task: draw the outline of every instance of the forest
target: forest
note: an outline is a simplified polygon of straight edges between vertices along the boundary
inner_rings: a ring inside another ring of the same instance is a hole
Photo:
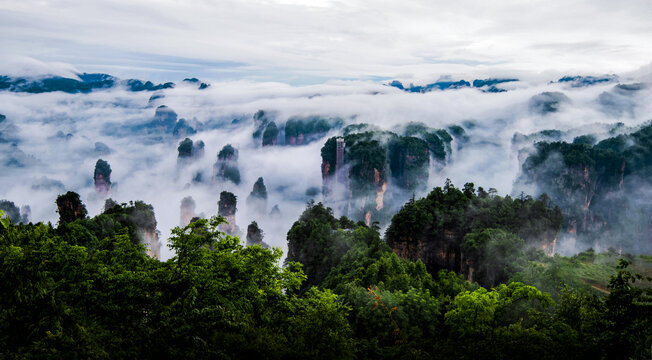
[[[103,213],[91,218],[77,194],[70,192],[57,198],[60,218],[58,225],[14,223],[2,218],[0,234],[0,357],[8,359],[69,358],[199,358],[332,359],[402,358],[485,359],[644,359],[652,356],[652,291],[650,274],[651,256],[586,251],[573,257],[547,256],[540,242],[559,231],[562,221],[560,211],[548,198],[504,198],[469,183],[460,190],[449,182],[424,198],[410,200],[393,219],[383,239],[376,223],[369,226],[344,217],[336,218],[331,209],[311,201],[287,234],[288,253],[283,264],[281,249],[257,245],[245,246],[243,241],[218,230],[225,218],[199,219],[182,228],[173,228],[168,244],[175,256],[164,262],[146,255],[142,229],[156,229],[153,207],[141,202],[118,204],[108,199]],[[455,259],[446,263],[425,255],[445,242]]]

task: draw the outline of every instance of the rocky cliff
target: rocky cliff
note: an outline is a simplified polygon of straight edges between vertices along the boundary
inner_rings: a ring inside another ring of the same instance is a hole
[[[238,155],[238,151],[231,144],[226,144],[217,155],[217,161],[214,165],[213,172],[214,172],[213,179],[220,181],[230,181],[235,184],[239,184],[241,180],[239,170],[237,165]]]
[[[269,245],[263,241],[264,234],[262,230],[254,220],[253,222],[249,224],[247,228],[246,243],[247,246],[259,245],[266,248],[269,248]]]
[[[195,211],[196,205],[194,199],[189,196],[182,199],[180,206],[180,227],[184,227],[191,223],[192,219],[196,217]]]
[[[222,191],[220,194],[220,198],[218,204],[218,214],[226,219],[227,223],[220,225],[220,230],[230,235],[238,235],[239,231],[236,225],[236,220],[235,216],[237,209],[237,200],[236,196],[232,193],[227,191]]]
[[[179,164],[184,164],[189,163],[204,156],[204,151],[205,143],[201,140],[194,142],[189,138],[186,138],[180,142],[177,149],[178,151],[178,155],[177,159]]]
[[[321,149],[322,165],[323,193],[328,204],[340,212],[357,220],[363,220],[369,225],[374,221],[387,222],[391,215],[392,201],[401,202],[415,191],[423,191],[428,181],[430,163],[436,163],[443,167],[447,157],[451,150],[450,145],[452,138],[446,131],[429,128],[422,124],[412,124],[404,129],[404,135],[398,135],[393,132],[379,130],[365,124],[348,125],[343,130],[343,136],[329,138]],[[392,188],[389,198],[387,191]]]
[[[560,209],[552,205],[548,199],[544,197],[537,200],[527,197],[514,199],[508,196],[504,197],[490,195],[480,187],[476,193],[473,184],[466,184],[463,190],[448,184],[443,188],[435,188],[427,197],[417,200],[412,199],[394,216],[386,233],[386,241],[399,257],[423,261],[430,273],[435,274],[442,269],[453,270],[473,279],[473,271],[487,261],[479,257],[481,252],[471,251],[479,246],[470,244],[467,235],[478,229],[500,229],[515,235],[502,242],[524,239],[523,247],[543,248],[550,249],[554,247],[562,221]],[[467,251],[463,251],[465,243]],[[497,275],[492,281],[501,276]]]
[[[260,176],[254,184],[251,192],[247,198],[247,210],[258,215],[262,215],[266,214],[267,210],[267,190],[262,177]]]
[[[111,191],[111,178],[110,178],[112,170],[108,162],[102,159],[98,159],[95,166],[94,175],[94,186],[97,193],[105,196],[109,196]]]
[[[58,196],[56,200],[59,216],[59,224],[70,222],[80,219],[86,218],[87,212],[85,205],[80,200],[79,194],[70,191],[65,194]]]
[[[652,125],[648,125],[635,132],[605,139],[593,145],[593,141],[576,141],[568,143],[562,141],[537,143],[534,150],[523,162],[521,175],[514,187],[534,187],[541,193],[545,192],[561,207],[564,217],[564,234],[573,242],[577,241],[584,248],[592,247],[598,250],[606,250],[609,246],[627,251],[639,251],[652,250],[652,234],[648,231],[652,226],[652,221],[645,214],[652,210],[652,200],[650,175],[652,175]]]

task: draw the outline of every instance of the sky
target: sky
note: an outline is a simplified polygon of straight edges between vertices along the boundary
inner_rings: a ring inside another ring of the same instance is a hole
[[[454,1],[412,0],[403,1],[259,0],[182,1],[174,0],[101,0],[83,1],[61,0],[0,0],[0,69],[19,70],[30,61],[68,64],[78,71],[110,73],[122,77],[136,77],[164,81],[177,81],[186,77],[198,77],[215,81],[242,79],[257,81],[277,81],[294,84],[312,84],[334,79],[374,80],[396,78],[428,81],[443,75],[546,73],[621,73],[635,70],[652,62],[652,21],[652,2],[645,0],[610,1],[606,0],[567,1],[550,0]]]

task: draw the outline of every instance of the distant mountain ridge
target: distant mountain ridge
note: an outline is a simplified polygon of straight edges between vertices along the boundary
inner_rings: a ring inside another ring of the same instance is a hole
[[[111,75],[100,73],[82,73],[77,75],[78,79],[59,76],[48,76],[39,78],[21,77],[13,77],[4,75],[0,75],[0,90],[5,90],[13,92],[36,93],[44,93],[60,91],[67,93],[89,93],[96,90],[118,87],[124,87],[129,91],[135,92],[148,91],[155,91],[165,89],[173,88],[177,85],[172,82],[168,82],[156,84],[150,81],[144,81],[137,79],[120,79]],[[191,84],[197,83],[200,90],[207,88],[210,85],[202,82],[195,78],[191,79],[185,79],[183,82]]]
[[[476,79],[471,83],[463,79],[458,81],[447,80],[443,80],[421,86],[411,84],[408,86],[403,85],[400,81],[395,80],[387,85],[409,92],[416,93],[423,93],[438,90],[447,90],[471,87],[477,88],[485,92],[504,92],[508,90],[496,87],[497,84],[520,81],[515,78],[489,78],[487,79]]]
[[[421,85],[415,85],[411,83],[407,86],[395,79],[386,85],[413,93],[424,93],[439,90],[441,91],[465,88],[475,88],[485,92],[506,92],[507,90],[496,85],[512,82],[521,81],[516,78],[498,78],[476,79],[470,82],[463,79],[456,81],[444,78],[432,83]],[[566,75],[556,81],[552,81],[549,83],[564,83],[568,84],[572,87],[585,87],[602,84],[617,82],[619,79],[617,75],[586,76],[580,75],[573,75],[575,76]]]

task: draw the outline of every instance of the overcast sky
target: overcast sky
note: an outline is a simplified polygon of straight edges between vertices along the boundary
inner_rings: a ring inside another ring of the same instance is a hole
[[[169,0],[0,0],[0,70],[5,73],[20,70],[28,64],[36,68],[40,62],[69,64],[78,71],[105,72],[121,76],[174,80],[195,76],[217,81],[239,79],[279,81],[298,84],[319,82],[329,79],[377,79],[394,78],[423,80],[445,75],[544,73],[620,73],[637,69],[652,62],[652,0],[588,0],[584,1],[554,0],[474,0],[442,1],[426,0],[376,1],[352,0],[342,1],[320,0],[201,0],[191,1]]]

